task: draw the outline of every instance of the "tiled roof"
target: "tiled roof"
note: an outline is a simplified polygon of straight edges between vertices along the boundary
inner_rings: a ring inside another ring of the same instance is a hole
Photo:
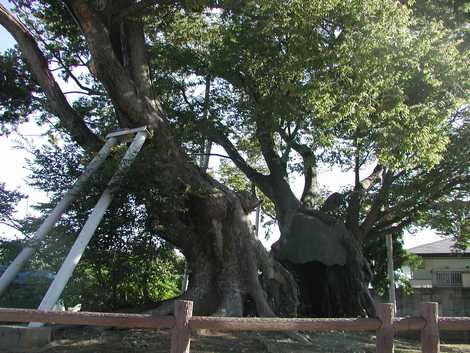
[[[424,254],[443,254],[462,253],[461,251],[456,251],[453,247],[455,241],[450,239],[445,239],[438,241],[407,249],[407,251],[413,253],[421,255]],[[468,254],[470,254],[470,248],[467,248],[463,253]]]

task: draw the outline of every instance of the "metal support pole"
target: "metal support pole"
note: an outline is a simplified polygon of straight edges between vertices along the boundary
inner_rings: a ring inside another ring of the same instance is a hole
[[[0,297],[11,283],[29,258],[30,258],[40,243],[46,236],[63,213],[78,196],[91,175],[102,165],[110,153],[112,148],[118,140],[114,137],[107,139],[106,143],[88,165],[83,173],[78,179],[70,190],[64,195],[62,199],[55,207],[38,229],[28,244],[19,254],[2,275],[0,278]]]
[[[393,305],[394,309],[394,313],[396,313],[397,307],[396,301],[395,284],[394,273],[393,254],[393,250],[392,235],[387,233],[386,237],[387,259],[388,278],[389,282],[389,300]]]
[[[66,285],[79,261],[82,256],[84,251],[105,213],[111,202],[113,197],[119,186],[120,182],[139,152],[145,141],[148,135],[148,131],[140,131],[135,137],[123,158],[117,170],[111,179],[84,226],[54,279],[37,310],[51,310],[61,295]],[[40,323],[31,322],[29,327],[37,327],[43,325]]]

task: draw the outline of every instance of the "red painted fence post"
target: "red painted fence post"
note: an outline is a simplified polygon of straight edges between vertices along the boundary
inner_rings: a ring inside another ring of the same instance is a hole
[[[428,302],[420,304],[420,313],[423,318],[426,322],[424,327],[421,331],[421,345],[423,353],[439,353],[440,351],[439,329],[438,322],[438,303],[434,302]]]
[[[175,307],[174,311],[175,321],[175,326],[172,330],[171,345],[171,353],[190,353],[190,334],[189,321],[192,316],[193,302],[191,301],[183,301],[179,300],[175,302]]]
[[[376,310],[378,318],[380,319],[382,323],[381,327],[377,330],[376,335],[376,353],[394,353],[394,330],[393,326],[394,314],[394,304],[390,303],[378,303],[376,306]]]

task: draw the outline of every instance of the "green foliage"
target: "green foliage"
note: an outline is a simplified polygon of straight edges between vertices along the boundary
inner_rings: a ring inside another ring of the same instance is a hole
[[[32,276],[24,282],[18,284],[18,283],[13,282],[3,294],[0,300],[0,307],[6,307],[19,308],[34,309],[38,307],[51,282],[49,278],[37,277]]]
[[[414,15],[420,19],[422,24],[432,21],[437,21],[443,24],[451,33],[450,39],[458,42],[460,50],[464,53],[466,50],[470,49],[470,28],[467,26],[470,19],[470,7],[468,1],[462,0],[455,0],[451,1],[443,0],[417,0],[410,2],[409,6],[413,11]]]
[[[170,52],[171,70],[180,77],[180,85],[184,87],[185,77],[196,74],[219,78],[222,90],[212,90],[212,96],[216,102],[220,93],[226,97],[224,110],[213,108],[212,117],[232,132],[231,137],[236,141],[241,138],[251,140],[249,144],[237,144],[238,149],[248,154],[257,145],[256,126],[275,134],[278,129],[291,126],[298,129],[297,139],[307,142],[313,149],[323,148],[322,159],[325,163],[345,165],[352,163],[349,151],[359,145],[367,151],[368,157],[394,169],[411,168],[420,165],[432,166],[437,163],[448,142],[447,132],[449,116],[465,95],[468,84],[461,77],[468,77],[468,66],[454,42],[448,40],[450,32],[435,20],[417,30],[417,21],[406,7],[390,1],[372,1],[359,3],[290,1],[288,7],[277,1],[263,1],[258,3],[247,3],[243,9],[198,15],[176,14],[166,31],[154,39],[164,59]],[[283,148],[279,143],[276,148],[281,152]]]
[[[454,45],[448,41],[443,27],[433,23],[417,33],[413,28],[413,20],[405,10],[390,2],[386,2],[373,12],[366,14],[346,32],[339,48],[339,59],[331,73],[333,79],[319,82],[318,93],[314,98],[321,121],[332,127],[339,144],[335,144],[335,153],[344,154],[343,150],[357,146],[364,148],[382,164],[396,170],[423,165],[431,166],[438,162],[448,142],[446,131],[451,114],[465,94],[466,84],[459,79],[469,71]]]
[[[467,10],[456,2],[461,22],[457,26],[453,18],[456,13],[446,2],[417,1],[404,6],[397,2],[383,1],[342,2],[336,1],[289,1],[288,5],[284,2],[266,0],[246,3],[241,7],[231,7],[228,2],[222,10],[202,14],[177,12],[151,36],[158,72],[187,94],[187,99],[172,99],[175,126],[187,128],[185,138],[199,144],[191,125],[202,116],[203,99],[195,88],[206,75],[212,77],[210,112],[211,124],[228,137],[251,166],[264,174],[268,173],[259,144],[260,132],[272,135],[275,152],[286,157],[289,175],[302,174],[305,167],[278,133],[281,129],[296,142],[305,144],[313,151],[323,167],[340,167],[344,172],[378,162],[397,176],[389,190],[380,196],[385,206],[371,232],[372,238],[381,232],[392,231],[395,225],[432,224],[446,234],[468,229],[463,223],[468,217],[463,188],[468,188],[468,164],[463,139],[456,143],[455,111],[468,104],[469,68],[465,46],[462,42],[468,30]],[[224,160],[219,170],[222,180],[236,189],[250,190],[250,181]],[[380,184],[373,187],[361,200],[360,220],[363,220],[379,196]],[[351,194],[347,189],[345,195],[346,204],[342,204],[334,216],[344,219]],[[377,269],[378,278],[385,278],[384,266]],[[376,285],[381,289],[384,283],[377,279]],[[383,258],[370,254],[379,261]],[[466,121],[458,127],[469,125]]]
[[[387,252],[385,239],[377,237],[369,240],[364,250],[364,254],[369,261],[373,276],[371,285],[377,295],[384,297],[388,296],[389,287],[387,265]],[[409,283],[409,279],[401,270],[405,265],[415,270],[423,260],[421,258],[413,254],[406,252],[403,248],[403,234],[395,234],[393,237],[393,261],[395,272],[395,281],[396,285],[407,293],[410,293],[412,290]]]
[[[1,297],[0,300],[0,306],[5,307],[30,308],[36,308],[39,304],[50,283],[50,277],[46,276],[45,273],[33,273],[33,269],[35,265],[31,263],[27,263],[18,277],[12,283]],[[0,239],[0,265],[2,268],[2,273],[6,268],[15,258],[23,248],[26,245],[24,241],[16,239]]]
[[[425,177],[414,177],[415,182],[421,182],[421,185],[412,185],[421,189],[428,189],[428,193],[434,193],[434,198],[426,200],[425,206],[419,214],[419,224],[434,227],[441,235],[453,238],[456,242],[456,247],[463,250],[470,245],[470,160],[470,148],[469,144],[470,136],[469,111],[465,108],[457,113],[454,124],[455,128],[451,135],[451,141],[442,161]]]
[[[12,219],[13,213],[14,213],[16,204],[24,197],[20,192],[16,191],[7,190],[4,183],[0,183],[0,222],[5,222]]]
[[[0,54],[0,124],[1,134],[7,134],[16,128],[19,124],[28,120],[31,114],[38,108],[37,104],[33,104],[35,96],[39,90],[39,87],[27,69],[17,50],[11,49]]]
[[[7,264],[11,263],[21,250],[23,248],[24,244],[21,240],[9,240],[1,238],[0,239],[0,263],[3,264]]]

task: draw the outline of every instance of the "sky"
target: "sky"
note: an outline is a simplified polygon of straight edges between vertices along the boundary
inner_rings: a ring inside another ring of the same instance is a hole
[[[12,47],[15,43],[15,42],[12,36],[0,25],[0,52],[4,52],[7,49]],[[3,6],[8,6],[4,0],[0,0],[0,4],[5,5]]]
[[[27,182],[28,171],[26,169],[26,161],[29,155],[23,150],[16,147],[26,142],[18,133],[13,133],[8,136],[0,136],[0,162],[3,167],[0,176],[0,182],[4,182],[9,190],[16,189],[29,196],[28,199],[22,201],[17,208],[18,215],[24,215],[29,212],[31,204],[46,200],[46,195],[30,187]],[[22,135],[32,142],[37,142],[41,139],[37,135],[41,132],[35,124],[30,122],[23,125],[19,130]],[[0,25],[0,53],[14,46],[15,42],[12,36]],[[0,236],[8,236],[12,234],[12,229],[4,226],[0,227]],[[1,5],[9,7],[8,3],[4,0],[0,0]]]
[[[28,199],[24,200],[18,205],[17,210],[19,216],[23,216],[27,213],[31,214],[31,206],[38,202],[43,202],[47,200],[47,194],[34,189],[28,185],[27,177],[29,173],[27,169],[26,160],[30,157],[26,151],[17,148],[18,145],[25,142],[35,145],[39,145],[46,142],[40,135],[41,131],[32,121],[23,125],[19,130],[20,134],[12,133],[9,137],[0,136],[0,162],[3,167],[0,176],[0,182],[4,182],[8,189],[18,189],[23,193],[29,195]],[[337,169],[333,170],[322,170],[319,176],[319,182],[320,186],[325,186],[331,190],[338,190],[341,186],[349,185],[353,183],[352,175],[344,173]],[[430,229],[422,229],[414,234],[405,234],[404,240],[405,248],[409,248],[423,244],[435,241],[440,239],[434,231]],[[15,41],[7,31],[0,24],[0,54],[9,48],[13,47]],[[260,238],[268,248],[279,236],[279,232],[275,229],[269,240],[264,240],[261,233]],[[4,226],[0,226],[0,236],[12,237],[16,235],[11,228]],[[301,178],[292,181],[294,191],[299,195],[303,186]],[[217,159],[211,158],[211,167],[216,168],[218,162]],[[0,0],[0,3],[8,7],[8,3],[4,0]]]

